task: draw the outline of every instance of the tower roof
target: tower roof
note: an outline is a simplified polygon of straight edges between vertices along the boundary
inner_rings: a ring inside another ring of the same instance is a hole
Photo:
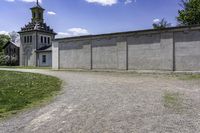
[[[23,27],[22,27],[20,32],[19,33],[34,31],[38,31],[54,34],[56,34],[50,26],[48,26],[45,22],[44,24],[43,15],[43,11],[46,10],[42,8],[39,4],[38,0],[37,1],[35,6],[31,8],[32,12],[32,21],[27,24]]]
[[[38,0],[36,2],[36,5],[31,8],[32,9],[38,8],[44,10],[46,10],[42,8],[39,3]]]
[[[47,26],[46,23],[41,23],[29,22],[28,24],[23,27],[22,27],[20,32],[36,31],[40,31],[49,33],[54,34],[56,34],[53,29],[50,28],[50,26]]]

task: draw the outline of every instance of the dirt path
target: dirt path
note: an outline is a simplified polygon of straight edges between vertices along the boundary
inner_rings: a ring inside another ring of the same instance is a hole
[[[63,92],[51,103],[39,109],[38,108],[22,113],[17,116],[0,123],[0,133],[200,133],[200,81],[189,81],[181,80],[167,76],[126,74],[113,73],[87,72],[68,72],[41,70],[21,70],[19,71],[33,72],[51,75],[58,77],[65,82]]]

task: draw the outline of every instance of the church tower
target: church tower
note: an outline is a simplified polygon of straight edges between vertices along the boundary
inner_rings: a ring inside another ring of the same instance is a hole
[[[43,19],[44,10],[39,4],[37,0],[36,6],[35,6],[31,8],[32,14],[32,22],[38,22],[43,23],[44,20]]]
[[[29,23],[20,29],[22,30],[18,32],[20,35],[21,44],[20,49],[20,66],[31,66],[46,67],[50,67],[52,64],[52,49],[51,51],[52,42],[55,38],[56,33],[44,22],[44,13],[45,9],[42,8],[37,0],[36,4],[35,6],[31,8],[32,18],[30,23],[29,21]]]

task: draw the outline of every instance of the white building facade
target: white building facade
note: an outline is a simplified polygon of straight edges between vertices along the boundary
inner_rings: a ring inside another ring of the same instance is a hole
[[[51,48],[52,46],[52,42],[55,38],[56,33],[48,26],[44,22],[43,16],[44,12],[44,9],[40,6],[38,2],[37,2],[36,6],[35,6],[31,8],[32,14],[32,20],[28,24],[21,28],[21,31],[17,32],[20,34],[21,47],[20,45],[20,66],[24,66],[51,67],[52,65],[52,52]]]

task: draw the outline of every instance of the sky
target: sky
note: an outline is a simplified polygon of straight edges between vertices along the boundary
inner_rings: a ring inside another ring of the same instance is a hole
[[[61,37],[76,36],[90,34],[99,34],[117,32],[130,31],[148,29],[152,29],[152,22],[157,22],[163,18],[165,18],[173,27],[177,25],[176,17],[178,14],[178,10],[181,9],[179,4],[181,0],[39,0],[40,4],[45,10],[44,14],[46,23],[51,26],[58,35],[57,37]],[[5,33],[5,34],[12,31],[18,31],[26,24],[31,21],[31,15],[30,8],[34,6],[36,0],[0,0],[0,34]]]

